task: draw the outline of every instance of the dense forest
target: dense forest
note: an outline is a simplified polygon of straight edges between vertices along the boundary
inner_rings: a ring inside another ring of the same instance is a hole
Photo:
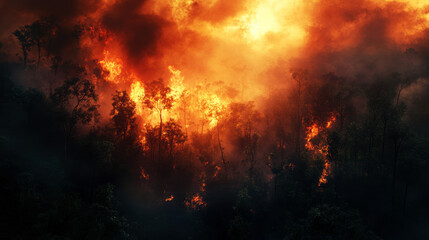
[[[169,32],[172,23],[150,14],[132,13],[125,27],[117,22],[138,5],[136,1],[118,1],[103,16],[76,20],[79,0],[57,9],[68,13],[63,16],[48,8],[35,12],[32,20],[2,28],[0,44],[0,147],[1,239],[429,239],[429,223],[429,113],[427,105],[429,101],[429,27],[422,29],[418,39],[406,45],[392,43],[390,37],[371,37],[380,29],[390,29],[389,22],[372,30],[352,49],[315,54],[308,58],[295,58],[296,65],[279,61],[257,77],[273,87],[250,97],[242,96],[251,93],[255,83],[236,79],[241,85],[233,87],[212,76],[209,80],[199,79],[192,85],[185,84],[190,71],[181,71],[171,65],[162,69],[153,58],[158,58],[152,38],[160,39],[158,25],[166,25]],[[368,24],[356,29],[362,34],[381,20],[373,12],[399,7],[394,13],[408,20],[411,13],[399,4],[365,9]],[[117,38],[126,43],[118,51],[130,57],[104,50]],[[28,12],[38,8],[22,1],[29,9],[14,4],[4,5],[5,9],[23,8]],[[137,70],[136,55],[146,59],[144,64],[151,67]],[[359,1],[353,1],[342,16],[349,14]],[[325,34],[315,31],[319,39]],[[328,62],[336,68],[326,67]],[[384,21],[392,16],[383,16]]]

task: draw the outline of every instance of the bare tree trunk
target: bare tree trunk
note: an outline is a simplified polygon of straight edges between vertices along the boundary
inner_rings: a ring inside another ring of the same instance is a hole
[[[161,154],[162,138],[162,123],[163,125],[162,120],[162,108],[160,111],[159,117],[160,115],[160,120],[159,135],[159,147],[158,151],[159,149],[158,153],[159,153],[158,159],[160,162],[161,158]]]
[[[27,64],[27,59],[28,53],[25,49],[24,44],[22,47],[23,55],[23,59],[25,69]]]
[[[388,118],[387,113],[384,113],[383,129],[382,140],[382,148],[381,152],[380,163],[383,164],[385,148],[386,129],[387,127],[388,122]]]
[[[64,162],[67,163],[67,143],[68,137],[66,124],[64,122],[63,128],[64,126]]]
[[[404,228],[405,221],[406,205],[408,190],[408,182],[406,182],[405,185],[405,189],[403,202],[402,211],[402,225]]]
[[[302,122],[301,103],[301,80],[298,80],[298,99],[297,103],[298,107],[297,125],[297,129],[296,146],[296,150],[299,160],[301,157],[301,132]]]
[[[188,135],[188,131],[187,122],[186,107],[185,105],[183,109],[184,109],[184,121],[185,133],[187,137]]]
[[[254,169],[255,161],[253,145],[252,138],[252,126],[250,120],[249,123],[249,128],[248,137],[250,161],[250,178],[253,183],[254,177]]]
[[[219,124],[217,124],[217,132],[218,144],[221,155],[221,159],[223,163],[225,170],[227,169],[226,161],[225,161],[224,157],[223,150],[220,139],[220,135]]]
[[[394,218],[394,206],[395,194],[396,176],[396,169],[398,154],[398,146],[397,141],[394,141],[394,157],[393,168],[392,185],[392,215]]]
[[[38,57],[37,68],[39,66],[41,57],[41,52],[40,39],[37,43],[38,51]]]
[[[277,172],[274,176],[274,200],[278,199],[277,198],[277,180],[278,182],[277,177]]]
[[[405,86],[405,84],[401,84],[399,89],[398,92],[396,100],[396,102],[395,106],[398,106],[400,97],[400,95]]]

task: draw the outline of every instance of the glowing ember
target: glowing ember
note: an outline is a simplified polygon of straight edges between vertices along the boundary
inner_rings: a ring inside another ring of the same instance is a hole
[[[142,167],[140,167],[141,171],[140,172],[140,179],[150,180],[149,179],[149,173],[148,175]]]
[[[174,198],[174,196],[173,195],[169,195],[171,196],[163,200],[166,202],[169,202],[173,200]]]
[[[215,169],[214,177],[216,177],[221,169],[221,167],[220,166],[216,166]]]
[[[190,208],[195,209],[196,209],[207,206],[207,203],[204,202],[202,197],[201,197],[199,193],[198,193],[191,197],[193,198],[189,199],[191,200],[185,201],[185,205]]]

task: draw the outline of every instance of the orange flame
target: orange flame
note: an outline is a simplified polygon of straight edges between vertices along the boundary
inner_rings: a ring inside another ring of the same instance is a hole
[[[215,169],[214,177],[216,177],[221,169],[221,167],[220,166],[216,166]]]
[[[148,175],[142,167],[140,167],[141,171],[140,172],[140,179],[150,180],[149,179],[149,173]]]
[[[185,201],[185,205],[190,208],[195,209],[207,206],[207,203],[204,202],[203,199],[199,193],[198,193],[194,195],[193,196],[189,201]]]
[[[104,51],[104,60],[99,61],[100,65],[101,64],[105,71],[109,73],[106,79],[107,80],[113,83],[117,84],[119,83],[119,79],[118,79],[122,72],[122,63],[121,59],[114,57],[110,55],[109,51]]]
[[[145,95],[145,90],[142,84],[138,81],[134,81],[131,85],[130,94],[130,99],[134,101],[136,105],[136,112],[138,115],[142,115],[143,113],[143,99]]]
[[[329,147],[327,144],[326,139],[322,140],[318,145],[313,144],[312,140],[324,131],[332,127],[336,120],[336,118],[333,114],[330,119],[326,124],[326,127],[320,126],[315,123],[308,127],[307,130],[306,142],[305,147],[309,150],[313,152],[313,154],[319,154],[322,156],[324,163],[324,167],[321,175],[318,182],[318,187],[319,185],[327,183],[327,178],[331,173],[331,165],[327,157],[328,153]]]
[[[174,198],[174,196],[173,195],[169,195],[171,196],[163,200],[166,202],[169,202],[173,200]]]

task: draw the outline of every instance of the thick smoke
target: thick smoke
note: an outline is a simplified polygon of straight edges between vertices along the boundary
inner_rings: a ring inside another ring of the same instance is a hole
[[[38,18],[52,16],[65,22],[74,22],[77,18],[90,15],[96,11],[101,5],[102,1],[96,0],[74,0],[66,1],[44,0],[39,1],[31,0],[18,0],[16,1],[2,1],[0,4],[0,36],[4,37],[12,32],[20,25],[30,23]]]
[[[145,2],[133,0],[127,0],[125,1],[120,1],[112,5],[102,16],[102,22],[106,29],[114,35],[120,43],[121,48],[123,48],[125,55],[133,65],[137,66],[138,65],[145,68],[148,63],[143,59],[150,58],[159,58],[160,56],[159,50],[164,39],[164,33],[166,26],[168,23],[159,16],[147,14],[143,14],[140,12]]]
[[[298,66],[307,68],[319,74],[331,72],[350,78],[358,78],[362,81],[387,75],[394,71],[407,76],[414,74],[420,75],[425,73],[423,54],[420,44],[428,40],[420,29],[426,27],[425,11],[412,9],[407,4],[398,2],[384,3],[379,3],[363,0],[355,0],[346,2],[330,1],[322,1],[314,7],[312,20],[313,24],[309,29],[309,35],[307,44],[303,53],[304,57],[298,60]]]

